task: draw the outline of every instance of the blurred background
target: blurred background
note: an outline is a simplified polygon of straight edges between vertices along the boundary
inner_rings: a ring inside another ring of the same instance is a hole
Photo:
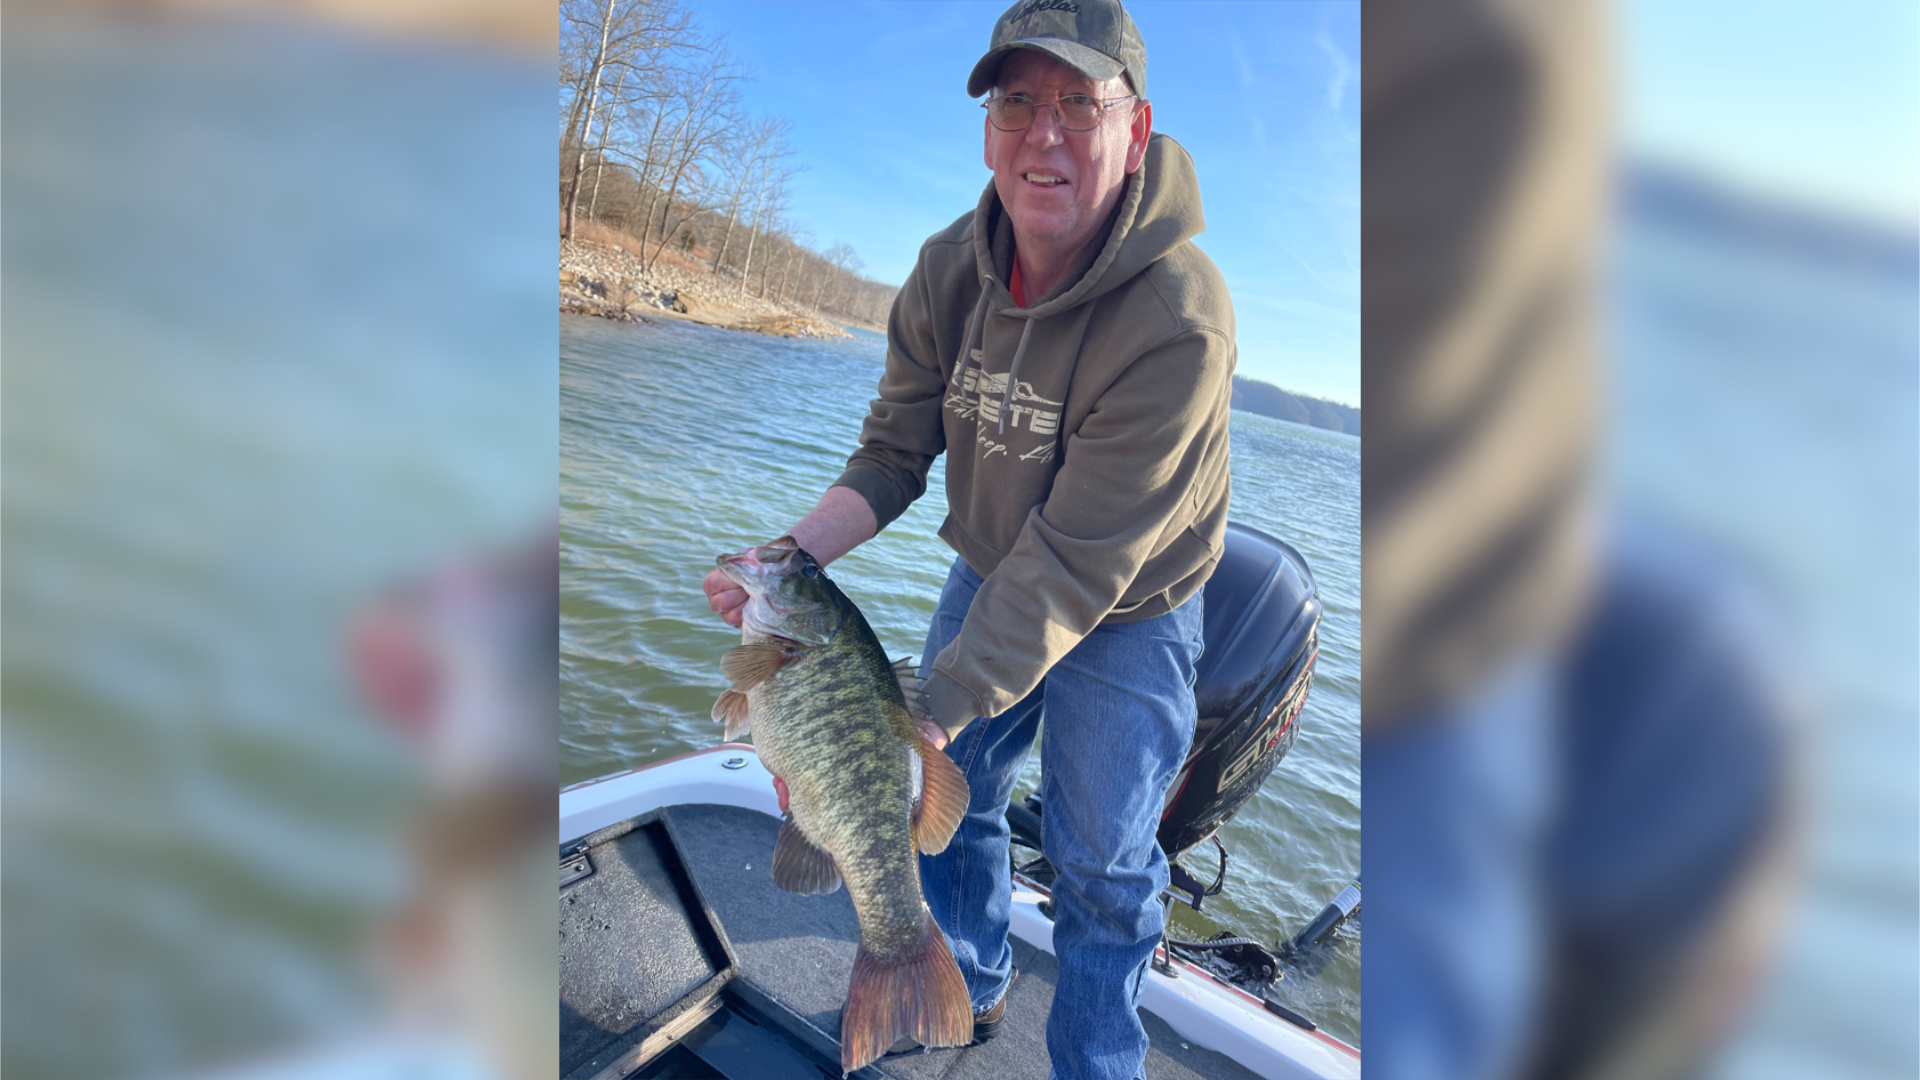
[[[556,370],[550,268],[552,12],[343,4],[336,10],[8,5],[4,28],[3,265],[4,754],[4,1014],[0,1067],[9,1077],[398,1074],[533,1076],[549,1071],[555,1030],[551,908]]]
[[[1611,391],[1604,462],[1605,489],[1623,511],[1669,522],[1769,596],[1781,629],[1773,662],[1789,668],[1803,721],[1788,745],[1795,852],[1781,925],[1748,1011],[1728,1017],[1728,1049],[1707,1071],[1722,1077],[1896,1077],[1920,1072],[1920,808],[1920,328],[1920,11],[1910,4],[1868,3],[1837,11],[1790,3],[1665,5],[1638,1],[1617,8],[1617,183],[1605,294]]]
[[[1920,342],[1919,27],[1912,4],[1531,4],[1368,0],[1364,16],[1364,385],[1371,420],[1364,462],[1369,1065],[1396,1076],[1912,1077],[1919,1069],[1919,791]]]

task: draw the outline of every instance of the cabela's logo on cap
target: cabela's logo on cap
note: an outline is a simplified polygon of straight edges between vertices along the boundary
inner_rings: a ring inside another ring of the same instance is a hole
[[[1014,15],[1014,21],[1022,22],[1041,12],[1048,11],[1061,11],[1077,15],[1080,10],[1079,4],[1071,0],[1032,0],[1024,6]]]

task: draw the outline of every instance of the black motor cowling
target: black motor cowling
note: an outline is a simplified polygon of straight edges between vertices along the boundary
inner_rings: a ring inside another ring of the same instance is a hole
[[[1195,690],[1198,718],[1192,747],[1169,791],[1157,838],[1169,858],[1176,858],[1211,837],[1259,787],[1295,742],[1298,716],[1308,694],[1317,652],[1317,631],[1323,608],[1306,561],[1293,547],[1251,527],[1228,523],[1223,557],[1204,589],[1204,653],[1198,666]]]

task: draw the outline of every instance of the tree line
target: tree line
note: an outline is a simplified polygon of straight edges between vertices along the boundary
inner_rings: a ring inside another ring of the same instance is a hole
[[[1231,408],[1325,429],[1359,436],[1361,432],[1361,411],[1353,407],[1320,399],[1296,395],[1266,383],[1235,376],[1232,381]]]
[[[777,302],[795,302],[873,323],[883,323],[897,289],[862,277],[862,262],[847,243],[815,251],[806,230],[788,218],[789,184],[800,168],[789,140],[790,124],[780,116],[753,116],[741,102],[740,86],[749,76],[718,40],[704,35],[681,0],[561,0],[559,205],[562,237],[574,240],[583,220],[609,225],[639,239],[639,255],[649,273],[670,246],[742,291]]]

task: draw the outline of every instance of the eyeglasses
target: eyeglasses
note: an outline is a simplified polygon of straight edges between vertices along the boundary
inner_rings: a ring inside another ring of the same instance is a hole
[[[1078,132],[1090,131],[1098,127],[1108,105],[1117,102],[1135,100],[1132,95],[1102,99],[1083,94],[1062,95],[1054,102],[1047,103],[1037,102],[1024,94],[1015,93],[990,99],[983,104],[994,127],[1005,132],[1024,131],[1033,124],[1039,109],[1044,106],[1053,106],[1058,123],[1064,130]]]

